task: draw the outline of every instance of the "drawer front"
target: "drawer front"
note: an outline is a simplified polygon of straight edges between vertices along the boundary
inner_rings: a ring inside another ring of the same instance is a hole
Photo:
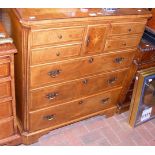
[[[12,135],[13,135],[14,131],[13,122],[13,120],[8,120],[6,121],[0,122],[0,139],[6,138]]]
[[[84,32],[84,27],[72,27],[74,28],[69,28],[53,29],[49,29],[34,31],[32,33],[32,46],[43,45],[50,44],[63,43],[73,41],[82,41]]]
[[[105,50],[106,51],[116,50],[129,48],[132,47],[137,47],[140,41],[141,37],[140,36],[137,36],[133,37],[123,38],[109,39],[106,41]]]
[[[137,22],[133,23],[129,22],[125,23],[117,23],[111,24],[111,31],[109,35],[119,35],[128,34],[132,34],[143,33],[145,26],[146,22],[139,22],[141,23]]]
[[[31,63],[32,65],[44,63],[48,63],[54,61],[61,60],[66,58],[70,58],[73,57],[78,56],[80,55],[81,45],[82,44],[71,44],[73,45],[68,45],[56,47],[51,47],[39,49],[32,50],[31,55]]]
[[[0,98],[9,97],[11,96],[11,85],[10,81],[8,81],[6,82],[0,83]]]
[[[104,90],[109,89],[116,86],[121,86],[124,80],[125,76],[124,76],[128,69],[126,69],[124,70],[111,73],[103,74],[102,74],[95,76],[88,77],[74,81],[63,84],[53,86],[39,89],[31,92],[31,110],[36,110],[34,109],[42,108],[46,106],[49,106],[64,103],[62,102],[67,102],[74,99],[91,95]]]
[[[0,78],[6,77],[10,75],[10,58],[8,57],[0,57]]]
[[[99,73],[107,71],[114,71],[118,69],[122,69],[128,67],[132,63],[132,59],[134,55],[135,51],[124,51],[126,52],[121,52],[110,54],[105,54],[89,57],[61,62],[62,63],[55,63],[47,65],[31,67],[30,73],[31,75],[31,86],[32,88],[44,85],[50,83],[55,83],[73,79],[96,73]]]
[[[0,119],[6,118],[12,116],[12,105],[11,101],[6,101],[8,102],[1,102],[0,105]]]
[[[107,108],[109,108],[115,105],[116,105],[117,99],[120,93],[120,88],[118,89],[116,89],[109,92],[105,92],[83,99],[77,101],[71,102],[64,104],[56,106],[42,110],[38,111],[31,112],[29,116],[30,116],[30,131],[33,131],[46,128],[49,127],[54,127],[54,126],[62,124],[68,121],[71,121],[79,118],[96,112],[101,111]]]

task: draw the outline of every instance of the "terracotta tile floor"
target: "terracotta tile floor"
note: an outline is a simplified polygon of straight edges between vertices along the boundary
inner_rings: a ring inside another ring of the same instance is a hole
[[[108,118],[104,118],[104,116],[98,116],[85,120],[66,126],[52,131],[46,135],[42,136],[37,143],[32,144],[32,146],[111,146],[109,145],[118,146],[133,146],[137,145],[144,146],[150,145],[155,146],[155,119],[148,122],[133,129],[129,126],[127,120],[128,116],[128,112],[125,112],[125,113]]]

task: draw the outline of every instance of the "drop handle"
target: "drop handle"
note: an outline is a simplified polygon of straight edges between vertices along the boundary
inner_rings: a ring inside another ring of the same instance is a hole
[[[88,48],[90,41],[90,36],[88,36],[86,41],[86,45]]]
[[[121,63],[125,60],[124,59],[123,57],[118,57],[114,59],[114,63],[120,64]]]
[[[58,36],[59,39],[62,39],[62,35],[60,33]]]
[[[130,29],[129,27],[128,32],[131,32],[131,28]]]
[[[102,99],[101,102],[103,104],[107,104],[109,102],[110,98],[104,98],[106,99]]]
[[[81,101],[78,102],[79,105],[80,103],[80,105],[84,103],[85,102],[81,100]]]
[[[52,100],[56,98],[59,94],[56,92],[52,93],[50,93],[46,95],[46,99],[47,98],[50,100]]]
[[[55,70],[50,71],[49,70],[48,75],[54,78],[60,74],[61,72],[61,70],[57,69]]]
[[[85,79],[81,82],[86,85],[88,83],[88,79]]]
[[[90,57],[92,58],[89,58],[88,62],[91,63],[93,63],[94,59],[95,58]]]
[[[114,84],[117,80],[116,76],[115,78],[114,76],[112,79],[111,77],[108,81],[108,84]]]
[[[45,115],[47,116],[43,116],[43,120],[51,121],[56,117],[53,115]]]
[[[56,52],[56,56],[60,56],[60,52]]]
[[[124,46],[126,46],[126,42],[125,42],[121,44]]]

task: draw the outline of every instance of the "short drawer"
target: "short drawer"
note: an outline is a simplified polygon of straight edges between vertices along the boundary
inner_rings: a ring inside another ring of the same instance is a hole
[[[11,95],[11,82],[9,81],[4,82],[0,83],[0,99],[6,97],[10,97]]]
[[[106,41],[105,50],[106,51],[118,50],[123,49],[134,47],[137,47],[140,41],[141,37],[139,36],[130,36],[126,37],[122,37],[113,39],[109,39]]]
[[[98,112],[116,105],[117,100],[120,93],[120,88],[107,92],[103,92],[99,94],[85,98],[72,102],[56,106],[41,110],[32,112],[29,114],[30,122],[30,131],[33,131],[46,128],[49,127],[53,127],[59,125],[63,125],[63,123],[67,123],[67,122],[75,120],[93,113]]]
[[[80,55],[81,45],[82,44],[69,44],[71,45],[59,46],[51,47],[36,49],[32,50],[31,55],[31,63],[32,65],[44,63],[48,63],[54,61],[61,60],[67,58],[75,57]]]
[[[35,110],[36,109],[45,107],[58,104],[69,101],[75,99],[83,97],[94,94],[98,92],[112,88],[117,86],[121,86],[124,80],[126,72],[128,71],[128,69],[124,69],[126,70],[116,71],[111,73],[101,74],[95,76],[91,76],[87,77],[81,79],[66,83],[57,85],[53,85],[49,87],[42,88],[35,90],[34,89],[31,93],[30,99],[31,97],[31,107],[30,105],[31,110]]]
[[[31,77],[31,87],[33,88],[47,84],[51,83],[56,83],[68,80],[70,80],[82,77],[96,73],[96,74],[99,73],[107,71],[114,71],[120,69],[127,68],[132,62],[132,61],[135,51],[123,51],[125,52],[120,52],[108,54],[104,54],[93,56],[86,57],[79,59],[70,60],[66,61],[63,61],[59,63],[55,63],[46,65],[38,66],[31,67],[30,71]]]
[[[74,27],[70,28],[66,28],[50,29],[44,29],[40,30],[32,31],[32,46],[43,45],[52,44],[63,43],[73,41],[82,41],[84,32],[84,27]]]
[[[8,119],[0,121],[0,139],[3,139],[8,137],[14,134],[14,127],[13,120],[11,119]]]
[[[0,119],[6,118],[12,116],[12,102],[11,101],[3,102],[0,101]]]
[[[128,22],[124,23],[115,23],[111,24],[111,30],[109,34],[110,35],[121,35],[132,34],[143,33],[143,30],[144,32],[146,22]]]
[[[10,75],[10,58],[8,57],[0,57],[0,78],[6,77]]]

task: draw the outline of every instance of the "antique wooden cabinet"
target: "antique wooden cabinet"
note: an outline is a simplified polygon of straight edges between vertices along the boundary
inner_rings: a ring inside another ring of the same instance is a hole
[[[16,50],[16,49],[12,43],[1,44],[2,39],[7,38],[8,36],[2,24],[0,23],[0,68],[0,145],[16,145],[21,143],[21,140],[17,130],[16,115],[15,100],[14,73],[14,53],[18,52]]]
[[[90,117],[100,114],[110,116],[116,112],[117,107],[117,103],[122,102],[122,99],[125,95],[133,74],[130,67],[135,65],[133,62],[137,49],[138,45],[144,30],[147,20],[151,15],[149,11],[145,9],[118,9],[110,13],[104,9],[11,9],[10,14],[12,26],[12,37],[14,38],[18,53],[15,58],[16,90],[18,123],[23,137],[23,144],[29,144],[35,142],[42,135],[53,129]]]

